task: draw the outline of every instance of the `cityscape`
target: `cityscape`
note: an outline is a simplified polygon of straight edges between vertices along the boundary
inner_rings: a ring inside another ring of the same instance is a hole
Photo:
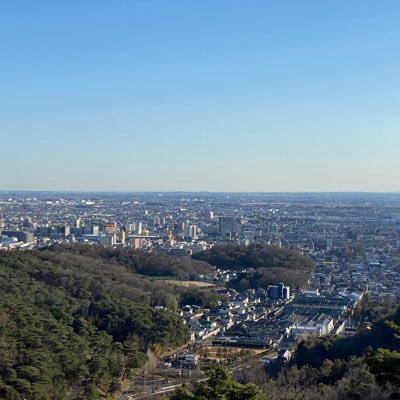
[[[1,193],[0,198],[1,227],[0,250],[23,249],[38,249],[58,243],[85,243],[116,247],[127,247],[152,252],[160,252],[176,257],[192,255],[221,244],[266,245],[291,248],[309,256],[318,266],[310,279],[310,288],[316,286],[327,290],[331,287],[349,286],[361,291],[368,291],[371,296],[382,299],[400,300],[400,278],[398,268],[400,260],[400,207],[398,194],[326,194],[277,194],[149,193],[121,194],[23,193]]]
[[[232,268],[228,261],[222,268],[212,265],[208,272],[197,274],[183,273],[173,278],[182,284],[210,285],[223,298],[213,307],[205,308],[197,304],[183,304],[179,310],[173,310],[190,330],[189,348],[176,354],[159,369],[148,371],[148,380],[151,374],[171,377],[170,366],[178,368],[182,380],[182,369],[196,370],[205,363],[210,352],[225,348],[251,349],[261,352],[257,359],[267,364],[279,360],[290,362],[298,343],[308,337],[322,337],[328,335],[352,336],[358,332],[360,322],[354,316],[354,311],[366,295],[371,302],[399,304],[400,295],[400,194],[340,193],[308,193],[301,194],[259,193],[103,193],[3,192],[0,196],[1,227],[0,250],[11,252],[41,250],[59,245],[81,245],[119,249],[130,249],[145,254],[162,253],[176,259],[194,257],[208,250],[225,246],[287,248],[309,257],[314,265],[303,283],[296,281],[251,285],[244,277],[254,271],[255,265],[247,265],[243,268]],[[163,393],[171,387],[170,380],[163,385],[150,380],[148,385],[139,386],[142,394],[145,388],[156,393]],[[222,362],[232,352],[218,350]],[[248,363],[248,357],[233,368]],[[155,309],[162,310],[164,305],[155,305]]]

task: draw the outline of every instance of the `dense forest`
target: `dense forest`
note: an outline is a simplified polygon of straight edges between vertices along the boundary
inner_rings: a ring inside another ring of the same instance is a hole
[[[307,286],[310,275],[310,270],[297,269],[296,267],[290,268],[280,268],[276,267],[274,268],[259,268],[253,271],[242,272],[238,273],[236,277],[230,281],[229,286],[239,291],[243,291],[250,288],[265,288],[269,285],[275,285],[283,281],[287,285],[293,288],[303,288]]]
[[[193,259],[190,256],[186,257],[172,257],[166,254],[159,252],[148,252],[140,250],[135,250],[131,248],[114,248],[97,245],[78,244],[56,244],[49,249],[52,251],[59,252],[63,251],[74,254],[78,254],[83,256],[117,264],[125,267],[134,273],[149,276],[186,276],[196,274],[200,274],[209,272],[210,266],[205,262]]]
[[[250,288],[265,287],[271,284],[275,284],[282,282],[292,287],[302,287],[306,286],[313,264],[309,258],[296,251],[285,248],[281,248],[273,246],[263,246],[255,245],[249,246],[230,245],[226,246],[218,246],[192,256],[198,260],[204,261],[223,269],[228,268],[235,269],[254,268],[254,270],[245,272],[240,272],[235,279],[231,281],[230,286],[240,291]]]
[[[131,273],[138,267],[130,264],[131,259],[137,263],[145,257],[125,252],[108,253],[77,246],[73,248],[54,248],[50,251],[12,252],[0,252],[0,398],[37,400],[56,399],[65,399],[69,391],[81,386],[81,399],[88,398],[98,391],[104,393],[119,390],[119,380],[130,375],[133,368],[139,368],[145,361],[146,352],[150,347],[156,351],[184,344],[188,338],[188,330],[174,312],[180,303],[205,303],[210,300],[203,292],[173,287],[161,281],[153,281]],[[154,311],[155,304],[167,306],[164,310]],[[143,265],[156,265],[154,259]]]
[[[219,268],[226,269],[263,268],[282,268],[308,270],[312,269],[313,265],[311,260],[297,251],[285,248],[281,248],[274,246],[270,246],[252,245],[248,246],[240,245],[228,245],[224,246],[216,246],[208,250],[193,255],[193,259],[204,261]]]

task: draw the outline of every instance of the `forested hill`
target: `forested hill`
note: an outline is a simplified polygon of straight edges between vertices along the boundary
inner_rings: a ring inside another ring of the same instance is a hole
[[[250,246],[232,245],[218,246],[194,255],[193,258],[203,261],[216,266],[222,269],[231,269],[238,270],[246,268],[254,268],[254,271],[241,272],[230,282],[230,286],[240,291],[252,288],[265,287],[282,282],[292,287],[306,287],[311,271],[314,266],[310,258],[301,254],[301,253],[290,249],[273,246],[266,246],[254,245]]]
[[[193,256],[194,259],[204,261],[219,268],[226,269],[261,268],[284,268],[302,270],[311,270],[313,266],[312,261],[307,257],[296,251],[285,248],[281,248],[274,246],[269,246],[253,245],[249,246],[239,245],[227,245],[223,246],[215,246],[214,248],[198,253]]]
[[[399,328],[393,329],[394,325],[398,326],[400,323],[400,307],[391,315],[387,316],[383,319],[379,319],[373,323],[371,328],[367,329],[361,329],[356,335],[347,337],[338,337],[330,336],[318,338],[312,338],[301,342],[296,353],[296,362],[298,366],[309,365],[316,367],[320,367],[326,359],[334,360],[343,359],[349,359],[353,356],[362,357],[369,348],[370,351],[382,348],[391,351],[396,351],[398,369],[400,366],[400,337],[397,335],[400,333]],[[400,375],[400,370],[396,371]]]
[[[132,368],[141,366],[145,360],[145,352],[150,347],[158,349],[181,345],[187,341],[188,331],[175,314],[168,310],[154,311],[151,305],[158,304],[177,305],[183,293],[176,293],[176,289],[168,289],[163,282],[154,282],[134,275],[125,266],[104,257],[89,256],[59,249],[55,251],[0,252],[0,399],[66,399],[68,391],[82,381],[91,383],[85,387],[92,392],[98,390],[117,390],[119,378],[128,375]]]
[[[130,248],[114,248],[97,245],[77,244],[58,244],[49,248],[50,251],[58,253],[67,252],[71,254],[76,254],[97,260],[101,260],[118,264],[127,268],[132,272],[143,275],[152,276],[186,276],[192,274],[199,274],[209,272],[210,265],[205,262],[193,259],[189,256],[176,258],[170,256],[159,252],[153,252],[151,253],[139,250],[135,250]]]

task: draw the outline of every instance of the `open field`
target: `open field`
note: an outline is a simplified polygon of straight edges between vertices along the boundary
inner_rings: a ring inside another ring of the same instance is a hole
[[[238,348],[226,347],[212,346],[208,346],[201,349],[198,353],[202,358],[206,358],[209,360],[217,360],[215,359],[223,360],[231,358],[237,358],[239,359],[244,357],[255,356],[263,353],[267,350],[263,349],[256,349]]]
[[[169,279],[164,281],[166,282],[166,283],[179,286],[186,287],[200,287],[198,288],[207,287],[214,287],[215,285],[211,283],[206,282],[194,281],[185,281]]]

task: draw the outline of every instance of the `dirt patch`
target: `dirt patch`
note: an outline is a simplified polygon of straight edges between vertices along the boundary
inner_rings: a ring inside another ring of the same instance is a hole
[[[214,287],[215,285],[211,283],[205,282],[194,281],[190,281],[170,280],[165,280],[165,282],[170,284],[179,286],[188,287]]]
[[[236,359],[240,359],[257,355],[266,351],[263,349],[256,349],[238,348],[218,346],[208,346],[199,350],[198,353],[202,359],[206,359],[214,361],[218,359],[219,360]]]

